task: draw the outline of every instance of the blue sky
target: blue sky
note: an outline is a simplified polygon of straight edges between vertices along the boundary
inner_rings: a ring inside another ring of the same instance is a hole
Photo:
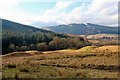
[[[53,2],[22,2],[19,4],[19,8],[20,7],[25,10],[30,12],[38,14],[36,13],[42,13],[46,10],[54,7],[57,1]],[[87,4],[88,3],[89,5],[90,1],[91,0],[85,0],[87,1],[79,2],[73,2],[73,4],[67,8],[67,11],[74,9],[72,8],[79,6],[83,3],[85,2]],[[62,5],[61,4],[61,6],[62,6]],[[70,10],[68,10],[68,9],[69,9]]]
[[[29,2],[27,1],[25,2],[21,2],[18,6],[22,9],[32,14],[39,15],[45,14],[44,13],[45,11],[52,8],[56,5],[57,1],[58,0],[53,0],[55,1],[49,1],[51,2],[46,1],[42,2],[44,1],[39,1],[31,2],[33,1]],[[63,9],[62,12],[64,12],[68,13],[74,8],[79,6],[83,3],[86,3],[86,5],[90,3],[90,0],[88,0],[82,1],[81,0],[73,2],[71,6],[67,7],[67,9]],[[62,5],[61,4],[61,6],[62,6]]]
[[[40,14],[38,13],[42,14],[44,11],[44,10],[54,7],[55,3],[56,2],[23,2],[25,3],[21,3],[20,2],[19,7],[23,8],[22,9],[34,14]]]
[[[38,27],[47,26],[55,25],[60,24],[80,23],[89,23],[100,24],[105,25],[114,26],[118,25],[117,16],[118,18],[118,0],[48,0],[50,1],[46,0],[0,0],[0,18],[6,19],[18,22],[29,25],[33,25]]]

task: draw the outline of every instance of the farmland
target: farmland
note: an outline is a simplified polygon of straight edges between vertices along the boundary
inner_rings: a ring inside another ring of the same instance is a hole
[[[80,49],[70,49],[51,51],[42,51],[44,52],[36,51],[32,51],[16,52],[10,53],[6,55],[2,56],[3,60],[3,64],[2,62],[3,68],[3,73],[2,77],[5,78],[117,78],[118,76],[118,51],[119,53],[118,48],[120,46],[103,46],[99,47],[95,46],[87,46]]]

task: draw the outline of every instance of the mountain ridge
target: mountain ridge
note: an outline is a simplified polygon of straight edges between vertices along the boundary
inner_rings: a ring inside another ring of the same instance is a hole
[[[85,34],[86,35],[97,34],[101,34],[105,33],[110,34],[118,34],[118,27],[112,27],[101,25],[89,23],[83,23],[79,24],[75,23],[71,23],[73,24],[63,25],[54,26],[46,27],[45,27],[41,29],[48,30],[59,33],[74,34],[81,35]]]

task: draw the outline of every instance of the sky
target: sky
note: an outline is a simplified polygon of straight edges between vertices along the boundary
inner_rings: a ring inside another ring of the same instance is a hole
[[[117,26],[118,24],[118,0],[48,0],[50,1],[46,0],[0,0],[0,18],[9,20],[17,22],[28,25],[32,25],[38,27],[49,26],[63,24],[80,23],[89,23],[105,25],[110,26]]]

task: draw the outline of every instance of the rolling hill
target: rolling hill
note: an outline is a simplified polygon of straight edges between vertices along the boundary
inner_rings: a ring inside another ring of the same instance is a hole
[[[52,31],[60,33],[74,34],[81,35],[86,35],[101,34],[118,34],[118,27],[112,27],[95,24],[88,23],[74,24],[76,23],[72,24],[66,25],[61,25],[48,27],[44,27],[43,29]]]

